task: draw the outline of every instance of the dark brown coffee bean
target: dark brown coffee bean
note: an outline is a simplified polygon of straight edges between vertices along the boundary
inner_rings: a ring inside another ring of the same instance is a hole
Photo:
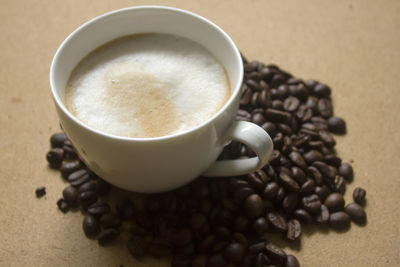
[[[287,223],[285,219],[279,214],[275,212],[268,212],[267,215],[267,220],[269,224],[279,231],[284,232],[288,231],[287,230]]]
[[[234,192],[234,197],[238,199],[240,202],[244,201],[251,195],[255,193],[254,190],[249,187],[242,187],[244,188],[240,188]]]
[[[337,174],[338,173],[336,169],[336,168],[333,167],[321,161],[316,161],[312,163],[312,166],[316,167],[321,173],[322,174],[327,178],[331,180],[333,180]]]
[[[173,232],[171,240],[172,244],[176,246],[180,247],[184,246],[188,244],[192,241],[192,232],[190,229],[186,228],[182,228],[174,231]]]
[[[50,139],[50,143],[52,148],[62,148],[63,144],[64,146],[64,141],[68,140],[67,139],[67,135],[66,137],[65,133],[56,133],[52,135]]]
[[[167,241],[162,239],[156,238],[150,242],[148,249],[148,251],[152,256],[157,258],[168,257],[172,254],[173,249],[171,244]]]
[[[296,166],[292,166],[294,167],[291,167],[291,171],[293,176],[292,177],[300,184],[304,184],[307,180],[307,178],[305,172],[300,168]]]
[[[261,79],[267,82],[269,82],[271,79],[273,75],[273,73],[269,68],[265,67],[261,68],[259,72],[260,74]]]
[[[227,266],[227,264],[222,254],[220,253],[218,253],[211,256],[210,256],[207,262],[207,267],[220,267]]]
[[[95,192],[91,191],[85,191],[78,194],[78,203],[84,208],[86,208],[97,201],[97,197],[98,198]]]
[[[305,122],[309,121],[312,117],[313,115],[312,110],[308,108],[304,105],[300,105],[295,115],[301,122]],[[313,131],[315,131],[317,130],[314,126],[313,129],[314,127]],[[304,125],[303,123],[302,128]],[[307,128],[305,127],[304,127],[305,129]]]
[[[315,194],[317,194],[322,201],[324,201],[328,195],[329,195],[331,191],[329,189],[326,185],[321,185],[323,186],[316,186],[315,190]]]
[[[296,257],[292,255],[287,255],[286,267],[300,267],[300,264]]]
[[[241,261],[245,255],[245,253],[246,251],[244,246],[240,243],[234,242],[236,243],[231,243],[227,245],[225,249],[224,254],[225,259],[229,262],[237,263]]]
[[[310,149],[321,150],[319,151],[323,152],[322,150],[324,147],[324,143],[321,141],[310,141],[307,145],[308,148]],[[314,137],[311,138],[317,138],[316,135],[317,135],[316,133]],[[314,133],[309,134],[312,135],[314,135]],[[301,131],[303,131],[302,129]]]
[[[315,190],[315,184],[314,180],[310,179],[308,179],[301,187],[301,194],[303,195],[307,195],[312,194]]]
[[[79,185],[78,192],[80,193],[86,191],[95,191],[96,187],[96,183],[94,181],[90,180],[89,181],[85,183],[80,186]]]
[[[342,176],[336,175],[334,181],[333,190],[336,192],[338,192],[343,195],[345,191],[346,187],[346,184],[344,178]]]
[[[277,203],[281,203],[287,194],[285,189],[283,188],[285,187],[280,186],[282,187],[279,187],[277,194],[275,198],[275,202]]]
[[[195,230],[201,230],[207,222],[207,217],[201,213],[194,213],[190,218],[190,226]]]
[[[250,102],[252,94],[252,90],[247,86],[246,87],[244,83],[244,90],[243,88],[240,100],[240,105],[248,105]]]
[[[290,146],[291,144],[291,140],[289,136],[290,135],[292,134],[292,130],[289,125],[281,123],[277,123],[278,131],[283,133],[284,135],[288,135],[284,137],[284,145],[285,143],[285,138],[287,138],[290,142]],[[281,151],[284,153],[288,153],[288,151],[284,149]]]
[[[60,210],[64,213],[65,213],[69,211],[69,207],[67,202],[63,199],[62,198],[57,201],[57,205],[59,209]]]
[[[330,100],[325,98],[322,98],[318,100],[318,110],[322,117],[327,118],[331,117],[333,114],[333,110],[332,105]],[[329,122],[328,123],[329,125]]]
[[[245,81],[248,86],[252,89],[257,91],[261,91],[261,89],[259,85],[256,81],[250,79]]]
[[[247,179],[249,184],[254,190],[259,191],[263,190],[265,188],[268,178],[264,171],[260,170],[259,171],[252,173],[247,176]]]
[[[328,195],[324,202],[325,206],[329,209],[330,212],[333,212],[338,211],[343,209],[344,207],[345,202],[343,196],[340,194],[335,192]]]
[[[253,231],[259,235],[261,235],[265,233],[268,229],[268,224],[267,220],[263,217],[259,217],[253,222],[252,227]]]
[[[353,198],[355,202],[361,205],[364,205],[365,203],[366,192],[363,188],[359,187],[356,187],[353,192]]]
[[[78,191],[75,187],[71,186],[69,186],[65,188],[62,193],[63,195],[63,197],[70,206],[75,206],[77,203],[78,199],[78,195],[79,195]]]
[[[268,257],[269,258],[275,263],[282,265],[284,265],[285,264],[287,260],[287,256],[285,252],[283,250],[276,246],[270,243],[268,243],[265,247],[265,252]]]
[[[339,168],[339,174],[344,177],[347,181],[351,181],[353,178],[353,169],[351,165],[347,163],[342,163]]]
[[[313,214],[320,212],[321,202],[318,196],[314,194],[311,194],[313,195],[303,197],[302,199],[302,203],[305,210]]]
[[[328,209],[325,205],[321,205],[321,210],[320,214],[318,214],[315,218],[317,223],[320,224],[327,224],[329,220],[329,216],[330,214]]]
[[[233,222],[233,229],[236,231],[244,232],[247,228],[249,224],[249,220],[245,217],[240,215],[236,217],[235,218]]]
[[[292,192],[298,192],[300,191],[300,187],[295,180],[290,177],[287,173],[283,172],[282,171],[279,175],[279,182],[287,189]]]
[[[46,188],[43,186],[39,186],[41,187],[36,188],[35,193],[37,198],[39,198],[45,195],[46,193]]]
[[[318,82],[314,80],[308,80],[304,82],[305,85],[312,93],[314,88],[318,83]]]
[[[338,212],[337,212],[330,214],[329,219],[329,223],[332,228],[337,229],[345,229],[349,227],[350,225],[350,218],[348,214],[344,212],[340,211]]]
[[[103,215],[104,214],[109,213],[111,209],[108,203],[102,202],[100,202],[102,201],[91,204],[87,209],[89,214],[95,217],[99,217]]]
[[[250,101],[250,105],[255,107],[258,106],[258,101],[260,93],[261,92],[255,91],[254,90]]]
[[[111,188],[111,185],[107,182],[104,180],[100,178],[99,177],[96,181],[96,187],[95,191],[99,196],[103,196],[109,192]]]
[[[275,101],[274,99],[271,103],[271,108],[279,110],[283,110],[284,109],[283,104],[283,102],[281,100],[277,99]]]
[[[86,169],[83,169],[75,171],[68,175],[68,181],[72,186],[77,187],[89,181],[90,180],[90,176],[88,171]]]
[[[269,121],[281,123],[283,122],[284,123],[290,122],[291,116],[291,114],[287,112],[282,111],[275,109],[268,108],[265,113],[266,117],[267,120]]]
[[[315,181],[316,185],[320,185],[320,186],[324,184],[324,182],[323,177],[321,173],[317,168],[313,166],[309,166],[307,169],[307,173],[309,177]]]
[[[63,162],[60,168],[60,170],[61,174],[64,179],[67,179],[70,174],[81,169],[80,163],[77,161],[70,161],[68,162]]]
[[[272,88],[279,88],[277,87],[285,82],[285,77],[281,74],[275,74],[272,78],[270,83]]]
[[[350,203],[345,207],[345,211],[350,217],[352,221],[358,224],[362,224],[361,225],[366,223],[366,214],[364,210],[359,204],[355,203]]]
[[[96,236],[99,232],[100,230],[100,226],[97,220],[93,217],[89,215],[88,215],[84,217],[83,224],[83,228],[84,232],[87,237],[92,237]]]
[[[254,257],[250,266],[254,267],[258,267],[271,266],[269,265],[265,265],[270,263],[272,263],[271,262],[267,256],[262,252],[260,252]]]
[[[216,236],[223,240],[227,240],[230,239],[231,232],[227,227],[221,226],[215,226],[213,230]]]
[[[301,225],[299,221],[295,219],[293,219],[288,222],[288,229],[287,234],[286,236],[288,240],[295,241],[299,239],[301,237],[302,231]]]
[[[277,132],[277,128],[275,124],[271,122],[266,122],[260,126],[269,134],[271,138],[274,138]]]
[[[345,134],[346,132],[346,125],[345,121],[341,118],[337,117],[332,117],[328,119],[328,128],[332,133],[341,134]]]
[[[301,83],[297,85],[291,85],[290,84],[289,89],[292,95],[298,98],[302,101],[306,101],[308,96],[308,92],[304,85]]]
[[[300,201],[300,195],[297,193],[290,193],[283,199],[282,206],[284,210],[288,213],[291,213],[298,205]]]
[[[59,169],[62,163],[64,154],[63,150],[60,148],[53,148],[46,154],[46,158],[48,162],[50,167],[54,169]]]
[[[303,169],[303,170],[307,168],[307,165],[303,157],[299,152],[294,151],[290,153],[289,156],[290,159],[294,164],[295,165]]]
[[[322,161],[324,157],[322,153],[316,150],[311,150],[307,152],[306,152],[303,156],[305,160],[308,164],[310,164],[316,161]]]
[[[258,125],[261,125],[265,123],[266,121],[266,120],[263,114],[259,112],[252,114],[251,120],[252,122]]]
[[[132,238],[128,240],[127,245],[127,247],[130,253],[136,258],[144,256],[148,250],[149,244],[148,240],[144,237],[138,236],[133,236]]]
[[[263,251],[265,247],[266,243],[263,241],[259,242],[253,244],[248,247],[248,251],[253,254],[257,254]]]
[[[298,134],[300,135],[296,135],[293,141],[293,145],[299,148],[302,147],[306,147],[310,141],[311,139],[310,135],[306,134]]]
[[[318,83],[319,84],[315,85],[312,91],[316,96],[322,98],[326,98],[330,96],[331,92],[331,90],[328,86],[324,84]]]
[[[263,204],[262,200],[260,196],[256,194],[252,194],[245,200],[244,207],[245,212],[250,218],[254,218],[258,217],[262,214],[263,210]]]
[[[117,211],[119,214],[122,220],[128,220],[133,218],[136,210],[134,203],[128,198],[123,198],[117,203],[116,207]]]
[[[298,98],[291,96],[287,98],[286,98],[283,106],[286,111],[293,112],[297,110],[300,104],[300,102]]]
[[[307,224],[311,224],[312,222],[312,216],[306,210],[302,209],[297,209],[293,212],[293,216],[296,220],[297,219],[302,223]]]
[[[342,162],[340,158],[333,154],[327,154],[326,156],[325,154],[322,160],[323,161],[326,163],[335,167],[338,168],[340,167],[341,163]]]
[[[262,194],[262,197],[268,199],[273,200],[276,196],[278,192],[279,188],[279,186],[278,184],[274,182],[271,182],[267,184]]]
[[[324,143],[327,147],[332,147],[336,145],[336,142],[333,137],[329,132],[322,130],[321,129],[318,133],[320,138]]]

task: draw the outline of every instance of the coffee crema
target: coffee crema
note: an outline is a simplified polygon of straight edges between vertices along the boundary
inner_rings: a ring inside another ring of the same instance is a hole
[[[206,121],[222,108],[229,98],[231,93],[229,80],[224,68],[212,54],[201,45],[188,39],[168,34],[138,34],[117,39],[97,48],[82,60],[73,71],[66,86],[65,101],[68,110],[78,119],[89,126],[103,132],[118,136],[141,138],[156,137],[164,136],[185,131],[195,127]]]

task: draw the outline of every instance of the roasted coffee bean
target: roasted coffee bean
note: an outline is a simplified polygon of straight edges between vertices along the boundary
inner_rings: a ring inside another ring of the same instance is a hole
[[[64,213],[68,212],[69,211],[69,207],[67,202],[63,199],[62,198],[58,200],[57,203],[58,208]]]
[[[259,217],[253,222],[252,227],[253,231],[259,235],[261,235],[265,233],[268,229],[268,224],[267,220],[263,217]]]
[[[269,134],[271,138],[274,138],[277,132],[277,128],[275,124],[271,122],[266,122],[260,126]]]
[[[324,155],[323,159],[321,160],[328,164],[333,166],[337,168],[339,168],[341,164],[341,159],[336,156],[337,155],[331,154],[326,154],[328,155]]]
[[[63,195],[63,197],[70,206],[75,206],[77,203],[78,199],[78,195],[79,195],[78,191],[75,187],[71,186],[69,186],[65,188],[62,193]]]
[[[294,167],[291,167],[292,176],[296,181],[297,182],[302,185],[303,184],[307,181],[307,178],[305,172],[300,168],[296,166],[292,166]]]
[[[359,204],[355,203],[350,203],[345,207],[345,211],[350,217],[352,221],[358,224],[362,224],[361,225],[366,223],[366,214],[364,210]]]
[[[95,217],[99,217],[103,215],[104,214],[109,213],[111,209],[108,203],[106,203],[101,201],[91,204],[87,209],[89,214]]]
[[[297,110],[300,104],[300,102],[298,98],[291,96],[287,98],[286,98],[284,102],[284,108],[286,111],[293,112]]]
[[[286,232],[287,230],[287,223],[284,217],[283,217],[279,214],[275,212],[268,212],[267,215],[267,219],[268,223],[276,229],[281,232]]]
[[[218,241],[214,244],[211,250],[211,252],[215,253],[222,252],[223,252],[223,251],[228,244],[227,239],[228,240],[228,238],[226,238],[226,240],[225,240]],[[230,237],[229,239],[230,240]]]
[[[138,236],[133,236],[133,237],[129,239],[127,243],[127,247],[130,253],[136,258],[144,256],[148,250],[149,244],[148,240],[144,237]]]
[[[117,211],[119,214],[122,220],[128,220],[133,218],[136,210],[134,203],[128,198],[123,198],[117,203],[116,207]]]
[[[332,147],[336,145],[336,142],[333,137],[329,132],[322,130],[321,129],[318,133],[320,138],[324,143],[327,147]]]
[[[267,120],[269,121],[281,123],[285,123],[290,122],[291,114],[287,112],[282,111],[275,109],[268,108],[265,113],[266,117]]]
[[[302,223],[307,224],[311,224],[312,222],[312,216],[306,210],[302,209],[297,209],[293,212],[293,216],[296,220],[297,219]]]
[[[222,254],[220,252],[209,257],[208,261],[207,262],[207,267],[219,267],[226,266],[227,264]]]
[[[60,170],[61,174],[64,179],[67,179],[70,174],[81,169],[80,163],[77,161],[70,161],[68,162],[63,162],[60,168]]]
[[[176,246],[180,247],[184,246],[188,244],[192,241],[192,232],[191,230],[186,228],[181,228],[183,229],[178,229],[174,231],[173,231],[171,239],[172,244]]]
[[[331,93],[331,90],[327,85],[319,83],[316,85],[315,85],[312,91],[317,97],[325,98],[329,97]]]
[[[167,257],[171,255],[173,250],[172,245],[167,241],[163,239],[155,238],[150,243],[148,248],[148,252],[154,257],[158,258]]]
[[[307,195],[312,194],[315,190],[315,184],[314,180],[310,179],[308,179],[301,187],[301,194],[303,195]]]
[[[296,257],[292,255],[287,255],[286,267],[300,267],[300,264]]]
[[[309,164],[310,164],[316,161],[322,161],[324,157],[322,153],[316,150],[311,150],[307,152],[303,155],[304,160]]]
[[[296,135],[293,141],[293,145],[299,148],[302,147],[306,147],[310,141],[311,139],[310,135],[306,134],[298,134],[300,135]]]
[[[269,163],[270,164],[273,166],[278,166],[280,164],[281,152],[277,150],[273,150]]]
[[[293,164],[299,167],[304,170],[305,169],[307,168],[307,165],[303,157],[299,152],[294,151],[289,154],[289,156],[290,160],[294,163]]]
[[[223,240],[227,240],[230,239],[231,232],[227,227],[221,226],[215,226],[213,230],[216,236]]]
[[[353,192],[353,198],[355,202],[361,205],[364,205],[365,203],[366,192],[363,188],[359,187],[356,187]]]
[[[98,222],[93,216],[88,215],[84,217],[83,224],[83,228],[84,232],[87,237],[92,237],[96,236],[99,232],[100,230],[100,226]]]
[[[346,132],[346,125],[345,121],[341,118],[337,117],[330,117],[328,120],[328,127],[329,131],[330,131],[337,134],[345,134]]]
[[[321,173],[323,175],[329,179],[331,180],[334,179],[338,172],[337,171],[335,168],[321,161],[316,161],[312,163],[312,166],[316,167]]]
[[[278,190],[275,200],[277,203],[281,203],[287,194],[285,189],[283,189],[285,188],[281,186]]]
[[[258,125],[261,125],[265,123],[266,121],[266,120],[263,114],[259,112],[252,114],[251,120],[252,122]]]
[[[190,218],[190,226],[195,230],[201,230],[207,223],[207,218],[204,214],[200,213],[194,213]]]
[[[238,232],[234,232],[232,235],[232,240],[236,241],[243,245],[245,247],[247,247],[248,243],[248,241],[246,237],[243,233]]]
[[[110,243],[118,237],[120,233],[119,232],[117,229],[109,228],[108,229],[104,229],[98,234],[96,238],[98,242],[98,244],[102,246]]]
[[[285,81],[286,80],[284,75],[280,74],[275,74],[272,78],[270,83],[272,88],[276,88],[280,85],[284,83]]]
[[[283,110],[284,109],[283,104],[283,102],[281,100],[277,99],[275,101],[274,99],[271,103],[271,108],[279,110]]]
[[[46,158],[48,162],[50,167],[54,169],[59,169],[61,165],[63,160],[64,154],[63,150],[60,148],[53,148],[46,154]]]
[[[333,114],[333,110],[332,105],[330,100],[325,98],[322,98],[318,100],[318,110],[322,117],[327,118],[331,117]],[[329,122],[328,123],[329,125]]]
[[[257,91],[261,91],[261,89],[259,85],[256,81],[250,79],[245,81],[248,86],[252,89]]]
[[[46,193],[46,188],[43,186],[39,186],[41,187],[36,188],[35,193],[37,198],[39,198],[45,195]]]
[[[98,198],[95,192],[91,191],[85,191],[78,194],[78,203],[84,208],[86,208],[97,201],[97,197]]]
[[[324,183],[323,177],[321,173],[317,168],[313,166],[309,166],[307,169],[308,176],[314,180],[316,184],[317,185],[322,186]]]
[[[79,185],[78,192],[80,193],[86,191],[95,191],[96,189],[96,183],[94,181],[90,180],[89,181],[85,183],[80,186]]]
[[[77,187],[89,181],[90,180],[90,176],[89,172],[85,169],[83,169],[75,171],[68,175],[68,181],[72,186]]]
[[[345,191],[346,187],[345,181],[343,177],[338,175],[336,176],[335,177],[334,182],[334,186],[333,190],[336,192],[338,192],[343,195]]]
[[[329,219],[329,223],[332,228],[339,229],[345,229],[349,227],[350,225],[350,218],[348,214],[344,212],[340,211],[330,214]]]
[[[326,185],[321,185],[323,186],[316,186],[315,191],[315,195],[316,193],[323,202],[330,193],[330,190],[329,189]]]
[[[236,231],[244,232],[247,228],[249,224],[249,219],[243,216],[237,216],[234,220],[233,225],[233,229]]]
[[[252,173],[247,176],[247,179],[249,184],[254,190],[259,191],[263,190],[265,188],[268,178],[264,171],[260,170],[259,171]]]
[[[267,184],[262,194],[262,197],[268,199],[273,200],[276,196],[278,192],[279,188],[279,186],[278,184],[274,182],[271,182]]]
[[[292,95],[298,98],[302,101],[306,101],[308,96],[308,94],[307,90],[303,84],[301,83],[297,85],[291,85],[290,84],[289,89]]]
[[[236,120],[240,120],[249,121],[251,120],[251,114],[247,111],[243,109],[239,109],[236,115]]]
[[[99,177],[96,181],[96,186],[95,191],[98,195],[102,196],[106,194],[110,191],[111,187],[111,185],[107,182],[100,178]]]
[[[299,193],[290,193],[283,199],[282,204],[282,206],[284,210],[288,213],[291,213],[298,205],[300,201],[300,197]]]
[[[302,122],[306,122],[310,120],[311,119],[313,115],[312,110],[308,108],[304,105],[300,105],[296,113],[296,117]],[[301,125],[304,126],[304,125],[305,124]]]
[[[302,233],[302,230],[301,225],[299,221],[295,219],[288,221],[288,229],[287,234],[286,236],[288,240],[295,241],[299,239]]]
[[[225,258],[228,262],[237,263],[241,261],[245,255],[245,253],[246,251],[244,246],[240,243],[234,242],[236,243],[231,243],[227,245],[224,252],[224,256]]]
[[[241,106],[248,105],[250,102],[252,94],[252,90],[247,86],[246,87],[244,83],[243,87],[245,88],[242,91],[241,97],[240,100],[240,104]]]
[[[325,206],[329,209],[330,212],[333,212],[338,211],[343,209],[344,207],[345,202],[343,197],[342,194],[340,194],[335,192],[330,194],[326,197],[326,198],[324,202]]]
[[[292,130],[289,125],[281,123],[278,123],[277,126],[278,126],[278,130],[284,134],[284,135],[288,135],[284,137],[284,145],[285,143],[285,138],[288,138],[289,142],[290,140],[290,144],[291,146],[291,141],[290,137],[287,137],[292,134]],[[287,150],[286,152],[284,148],[283,150],[282,153],[287,153]]]
[[[63,144],[64,146],[64,141],[68,140],[67,139],[67,135],[66,137],[65,133],[56,133],[52,135],[50,139],[50,143],[52,148],[62,148]]]
[[[63,147],[62,147],[64,154],[64,158],[67,159],[71,160],[72,159],[77,159],[78,157],[78,156],[74,148],[68,139],[66,142],[65,140]]]
[[[283,172],[282,171],[279,175],[279,182],[287,189],[292,192],[298,192],[300,191],[300,187],[295,180],[290,177],[287,173]]]
[[[327,224],[329,220],[329,212],[328,208],[324,205],[321,205],[321,210],[320,214],[318,214],[315,218],[317,223],[320,224]]]
[[[353,169],[351,165],[347,163],[342,163],[339,168],[338,170],[340,175],[344,177],[347,181],[351,181],[353,178]]]
[[[282,265],[284,265],[285,264],[287,260],[287,256],[285,252],[281,249],[273,244],[269,243],[265,246],[265,252],[268,257],[269,258],[275,263]]]
[[[245,201],[244,206],[245,212],[250,218],[254,218],[258,217],[262,214],[263,210],[263,204],[262,200],[260,196],[256,194],[251,194]]]
[[[313,194],[312,195],[303,197],[302,199],[302,203],[305,210],[313,214],[318,213],[320,210],[321,205],[321,201],[317,195]]]
[[[253,91],[253,93],[250,101],[250,105],[253,105],[251,106],[257,107],[258,105],[258,100],[260,93],[257,91]]]
[[[241,202],[246,200],[250,195],[254,194],[254,190],[249,187],[242,187],[244,188],[240,188],[234,192],[234,197],[238,199]]]
[[[318,99],[316,97],[310,96],[309,96],[306,101],[305,104],[306,107],[310,109],[313,113],[314,114],[318,113]]]
[[[255,267],[260,267],[267,266],[265,265],[271,263],[271,262],[267,256],[262,252],[259,252],[254,258],[250,266]],[[268,266],[270,266],[269,264]]]

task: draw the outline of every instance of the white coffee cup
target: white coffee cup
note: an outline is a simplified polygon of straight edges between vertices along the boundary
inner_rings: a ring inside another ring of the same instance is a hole
[[[247,122],[234,120],[239,106],[240,90],[243,77],[243,65],[239,51],[229,36],[220,28],[209,20],[188,11],[170,7],[154,6],[139,6],[109,12],[85,23],[68,36],[55,53],[50,70],[50,85],[61,125],[87,166],[102,178],[114,185],[134,192],[152,193],[170,190],[188,183],[200,175],[213,177],[236,176],[253,172],[263,167],[267,162],[273,150],[272,140],[264,130],[255,124]],[[194,128],[180,133],[154,138],[133,138],[114,136],[94,129],[81,122],[69,112],[64,103],[65,88],[71,72],[80,60],[96,48],[119,37],[140,33],[151,33],[149,32],[173,34],[188,38],[202,45],[210,51],[226,69],[231,85],[231,96],[224,106],[211,118]],[[232,139],[246,144],[257,156],[253,158],[216,161],[222,150]]]

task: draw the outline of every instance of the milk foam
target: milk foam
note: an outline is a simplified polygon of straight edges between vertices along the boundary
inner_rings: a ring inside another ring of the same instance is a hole
[[[230,85],[223,67],[212,54],[200,45],[188,39],[166,34],[143,34],[118,39],[97,49],[81,61],[72,73],[67,85],[65,98],[66,106],[79,120],[96,129],[113,135],[129,137],[154,137],[168,135],[188,130],[202,123],[214,115],[226,102],[230,95]]]

